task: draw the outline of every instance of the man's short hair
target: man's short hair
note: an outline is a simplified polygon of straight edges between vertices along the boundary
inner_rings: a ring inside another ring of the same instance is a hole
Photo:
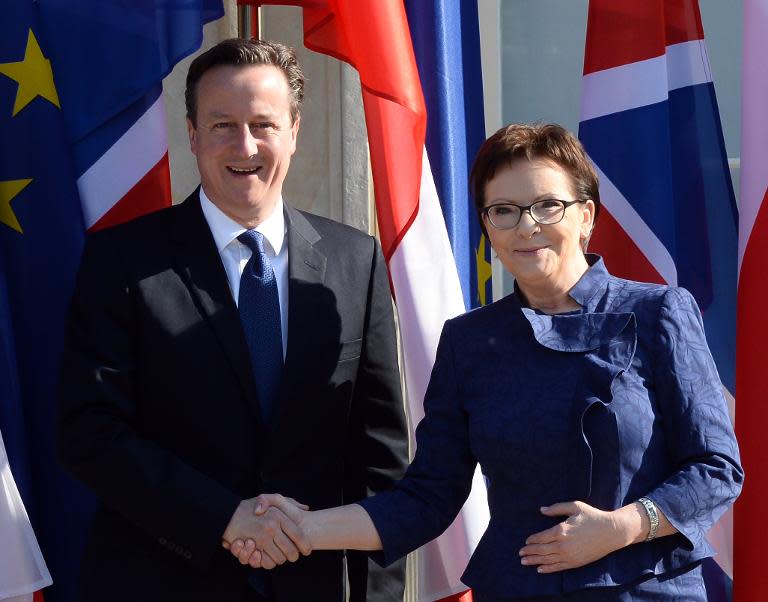
[[[304,96],[304,77],[294,49],[278,42],[240,38],[230,38],[219,43],[197,57],[190,66],[186,81],[185,99],[187,116],[196,128],[197,88],[199,81],[206,72],[214,68],[221,66],[271,65],[280,69],[286,77],[291,97],[290,110],[292,124],[298,119]]]

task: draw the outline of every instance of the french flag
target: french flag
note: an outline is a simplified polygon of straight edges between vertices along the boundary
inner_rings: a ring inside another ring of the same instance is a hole
[[[697,0],[591,0],[589,6],[579,135],[599,174],[603,209],[590,247],[604,256],[608,268],[617,276],[684,287],[692,292],[703,313],[706,333],[733,415],[735,378],[736,259],[738,218]],[[715,559],[705,562],[704,571],[710,601],[729,600],[733,575],[732,514],[730,510],[708,535],[718,553]]]
[[[406,0],[405,5],[413,48],[426,110],[425,161],[422,165],[422,184],[419,214],[438,203],[442,211],[442,220],[414,223],[417,227],[446,232],[452,250],[453,266],[450,261],[452,255],[443,255],[447,261],[446,271],[456,270],[466,310],[492,301],[490,247],[481,232],[469,191],[469,174],[473,160],[485,139],[482,77],[477,3],[454,0]],[[465,507],[462,517],[441,537],[419,551],[419,599],[471,602],[471,594],[459,580],[488,515],[482,485],[476,481],[473,496]],[[409,301],[417,308],[409,310],[422,322],[435,301],[427,297],[428,291],[441,294],[435,283],[410,275],[411,266],[405,263],[397,281],[393,279],[398,302],[398,312],[402,316],[405,301]],[[411,425],[423,417],[423,395],[415,399],[409,396]],[[419,234],[417,230],[403,238],[403,244],[418,245],[421,239],[431,240],[432,232]],[[399,283],[412,281],[418,286],[406,300],[396,291]],[[420,322],[404,323],[401,318],[401,333],[404,339],[414,336],[409,330],[421,330]],[[419,379],[429,375],[433,361],[431,356],[428,364],[417,365]],[[434,256],[434,250],[417,248],[416,252]],[[433,355],[437,339],[432,337],[428,344]]]
[[[162,96],[162,86],[158,84],[133,105],[113,118],[115,129],[111,131],[99,129],[90,135],[93,147],[84,146],[78,157],[80,175],[77,180],[85,228],[90,232],[121,223],[171,204],[171,187],[165,115]]]
[[[476,3],[456,0],[406,0],[405,4],[414,51],[427,112],[426,149],[453,253],[467,309],[492,302],[490,246],[481,231],[474,204],[469,195],[469,175],[474,158],[485,139],[485,129],[478,7]]]
[[[768,336],[768,317],[763,307],[768,289],[766,282],[764,261],[768,260],[768,72],[765,67],[768,54],[768,0],[746,0],[744,4],[744,57],[742,78],[742,129],[739,252],[737,380],[739,405],[736,426],[745,471],[748,476],[741,496],[735,506],[735,566],[734,599],[740,602],[768,599],[768,573],[765,568],[765,550],[766,533],[763,518],[768,492],[765,469],[768,464],[768,439],[765,434],[768,423],[768,408],[765,397],[765,371],[763,350]]]
[[[172,4],[161,0],[137,0],[128,4],[117,0],[48,0],[40,3],[40,16],[51,51],[52,62],[64,110],[65,123],[72,147],[84,224],[87,230],[95,230],[119,223],[171,204],[170,174],[161,81],[177,62],[197,49],[202,43],[202,24],[223,16],[222,0],[199,0]]]

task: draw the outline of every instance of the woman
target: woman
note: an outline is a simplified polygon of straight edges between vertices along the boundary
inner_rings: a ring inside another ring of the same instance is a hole
[[[417,429],[417,453],[406,475],[394,491],[340,508],[307,513],[280,496],[262,496],[263,505],[279,505],[306,533],[314,550],[335,548],[381,550],[376,559],[387,564],[439,535],[451,523],[469,493],[472,475],[478,460],[487,478],[491,521],[463,576],[478,602],[504,600],[706,600],[699,563],[713,553],[704,535],[737,496],[744,478],[720,382],[706,343],[699,311],[691,295],[682,289],[622,280],[609,275],[600,257],[584,254],[600,206],[598,180],[578,140],[557,125],[511,125],[498,131],[482,146],[472,171],[472,188],[482,226],[502,264],[515,278],[515,293],[495,303],[446,322],[425,401],[425,417]],[[254,546],[237,544],[233,550],[245,562]],[[253,565],[267,559],[255,553]]]

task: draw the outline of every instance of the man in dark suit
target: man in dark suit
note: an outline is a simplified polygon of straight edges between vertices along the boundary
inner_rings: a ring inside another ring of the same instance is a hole
[[[252,497],[277,490],[315,508],[336,506],[388,488],[401,475],[407,460],[407,443],[397,363],[392,310],[385,265],[375,239],[352,228],[293,209],[282,201],[282,185],[296,147],[304,80],[292,50],[278,43],[228,39],[197,58],[189,69],[186,93],[190,141],[201,175],[201,187],[179,205],[92,236],[86,246],[72,304],[60,389],[59,446],[61,460],[100,500],[82,565],[80,600],[272,601],[344,601],[346,581],[352,600],[403,600],[403,566],[383,572],[361,555],[321,552],[284,564],[297,556],[301,535],[276,508],[256,517]],[[236,538],[257,539],[266,548],[265,561],[282,565],[270,572],[240,566],[221,545]]]

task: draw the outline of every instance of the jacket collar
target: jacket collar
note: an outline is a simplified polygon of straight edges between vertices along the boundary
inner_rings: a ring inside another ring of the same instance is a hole
[[[589,267],[569,292],[569,296],[575,301],[581,305],[584,311],[589,312],[594,312],[598,301],[601,297],[607,286],[610,276],[601,257],[595,254],[587,254],[586,257]]]
[[[568,293],[571,298],[582,306],[582,311],[590,313],[595,311],[602,294],[605,290],[611,277],[605,266],[602,257],[596,254],[586,254],[586,259],[589,267]],[[514,296],[523,308],[528,306],[525,296],[515,281],[514,286]]]
[[[292,437],[292,431],[297,429],[290,424],[301,415],[301,404],[307,401],[297,399],[294,393],[308,362],[317,361],[308,350],[313,347],[306,342],[317,330],[318,305],[323,298],[320,292],[326,288],[324,284],[327,256],[314,246],[321,240],[321,236],[302,213],[286,204],[284,209],[287,226],[288,249],[289,253],[288,324],[287,345],[280,400],[271,426],[277,431]]]
[[[190,292],[201,314],[210,325],[242,388],[244,395],[257,418],[260,412],[246,343],[240,319],[213,236],[203,214],[197,190],[181,204],[173,208],[177,215],[170,233],[170,238],[175,244],[175,262],[177,270]]]

